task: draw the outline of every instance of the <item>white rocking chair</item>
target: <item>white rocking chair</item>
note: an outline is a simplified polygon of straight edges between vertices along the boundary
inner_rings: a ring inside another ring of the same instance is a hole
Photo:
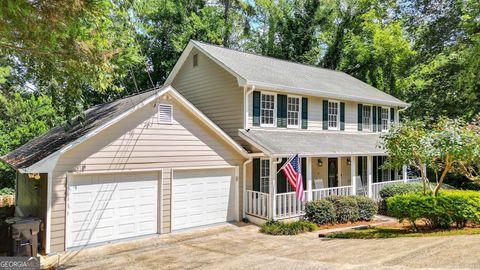
[[[314,181],[315,189],[323,189],[324,187],[323,179],[315,179]]]
[[[366,186],[363,185],[361,178],[361,176],[355,176],[356,186],[356,194],[359,195],[366,195],[367,193]]]

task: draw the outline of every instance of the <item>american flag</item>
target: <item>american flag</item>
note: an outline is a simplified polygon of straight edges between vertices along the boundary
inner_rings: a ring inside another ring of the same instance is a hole
[[[301,172],[300,159],[298,155],[299,154],[297,154],[286,163],[282,168],[282,170],[290,184],[296,192],[296,197],[297,197],[299,201],[303,202],[304,200],[304,192],[303,181]]]

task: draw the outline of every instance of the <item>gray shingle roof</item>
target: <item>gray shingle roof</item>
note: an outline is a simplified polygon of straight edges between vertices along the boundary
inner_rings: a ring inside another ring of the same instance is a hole
[[[364,133],[330,132],[295,131],[283,130],[260,130],[252,129],[248,131],[244,130],[239,130],[239,134],[249,142],[253,142],[267,151],[273,156],[290,156],[295,154],[299,154],[305,156],[339,156],[362,155],[384,155],[385,153],[378,145],[380,141],[380,137],[378,133]]]
[[[361,81],[343,72],[326,69],[258,55],[238,51],[196,41],[192,41],[192,43],[225,66],[238,76],[242,77],[249,84],[255,85],[260,88],[272,89],[316,95],[325,97],[374,103],[383,105],[398,106],[404,107],[409,105],[408,104]]]
[[[85,111],[85,118],[83,122],[76,120],[68,130],[61,127],[56,127],[45,134],[32,140],[6,155],[1,157],[2,160],[18,169],[26,168],[43,159],[92,131],[144,101],[144,100],[163,89],[160,88],[121,99],[108,103],[97,105]]]

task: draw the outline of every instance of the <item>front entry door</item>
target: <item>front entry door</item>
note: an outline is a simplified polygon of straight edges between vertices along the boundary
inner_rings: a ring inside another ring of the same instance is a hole
[[[338,159],[336,158],[329,158],[328,161],[328,187],[338,187]]]

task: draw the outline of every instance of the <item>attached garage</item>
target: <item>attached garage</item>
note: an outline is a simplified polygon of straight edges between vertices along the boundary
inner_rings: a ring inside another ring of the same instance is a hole
[[[225,222],[232,221],[236,218],[236,201],[235,168],[227,169],[205,169],[183,170],[174,170],[172,182],[172,230],[179,230]]]
[[[239,168],[249,155],[244,149],[170,86],[165,87],[93,107],[85,112],[85,119],[67,130],[61,126],[26,144],[2,159],[16,168],[21,175],[19,200],[30,201],[28,196],[39,193],[34,187],[35,181],[43,181],[44,212],[39,214],[45,222],[45,240],[41,243],[46,253],[59,252],[85,246],[162,233],[237,220],[240,214],[239,204],[240,182]],[[42,173],[39,180],[29,179],[38,173]]]
[[[130,173],[73,175],[69,178],[67,216],[67,248],[82,246],[157,233],[158,209],[158,197],[159,173]]]

